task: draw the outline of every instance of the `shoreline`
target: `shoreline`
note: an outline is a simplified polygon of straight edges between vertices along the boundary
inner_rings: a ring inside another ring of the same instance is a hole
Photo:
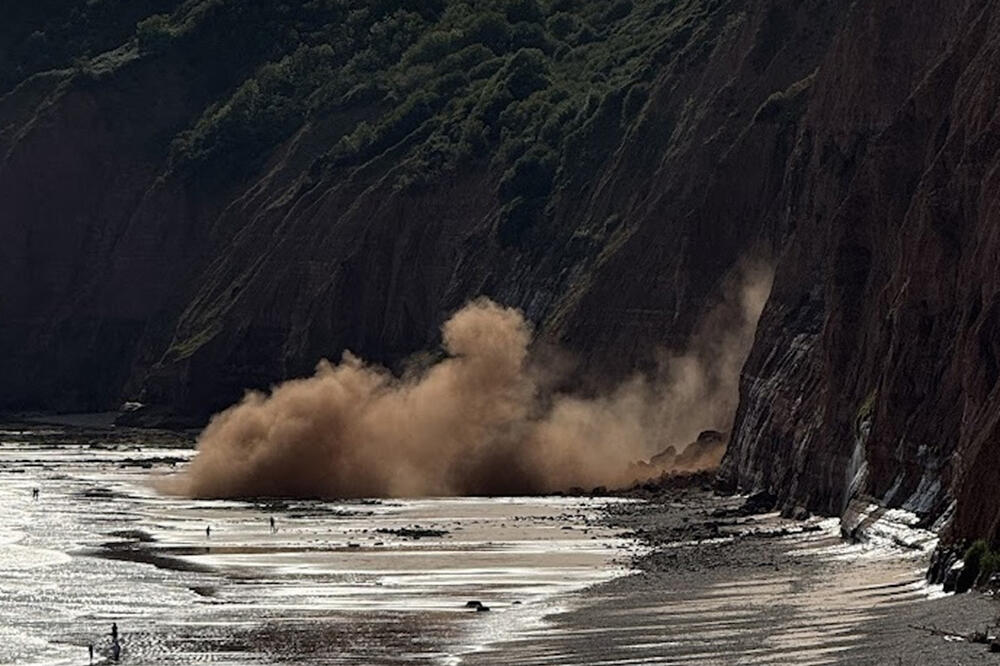
[[[657,495],[647,493],[645,506],[610,506],[604,521],[643,542],[629,563],[637,572],[586,589],[577,609],[547,617],[546,629],[496,648],[518,663],[832,664],[922,664],[995,663],[1000,659],[984,645],[968,641],[967,635],[993,625],[1000,606],[986,594],[947,595],[925,581],[931,546],[919,550],[885,541],[851,543],[841,537],[839,519],[790,520],[773,512],[741,515],[745,497],[720,497],[700,488],[673,488]],[[470,664],[498,663],[487,656]]]
[[[123,655],[129,663],[188,664],[205,659],[234,666],[249,663],[400,663],[456,663],[496,641],[535,629],[545,615],[568,607],[585,587],[617,576],[628,544],[600,522],[603,506],[622,499],[572,497],[392,499],[377,502],[290,500],[202,500],[160,495],[148,482],[149,474],[173,470],[174,461],[192,452],[175,450],[176,435],[10,424],[0,445],[0,497],[8,508],[7,536],[0,540],[0,567],[8,582],[0,613],[6,639],[0,650],[1,663],[72,664],[113,620],[121,626]],[[469,611],[470,600],[479,600],[493,612]],[[34,628],[39,616],[47,626],[43,637]],[[276,517],[276,529],[269,528],[269,516]]]
[[[566,591],[533,627],[462,657],[463,663],[496,663],[514,654],[516,663],[597,663],[630,654],[631,662],[662,661],[692,663],[909,663],[932,664],[999,660],[983,645],[970,643],[960,637],[992,627],[1000,606],[982,593],[945,596],[925,580],[932,544],[925,534],[897,533],[906,526],[890,525],[885,539],[853,543],[842,538],[839,519],[815,517],[799,521],[745,510],[746,497],[714,495],[705,474],[684,480],[676,477],[623,492],[560,494],[564,497],[612,500],[592,524],[618,533],[628,545],[614,566],[630,572],[581,590]],[[177,561],[202,560],[188,545],[137,542],[105,557],[177,571]],[[241,559],[257,550],[215,548],[214,558]],[[116,443],[86,442],[84,446],[130,451],[129,436]],[[118,475],[135,466],[117,454],[106,459]],[[164,467],[154,444],[146,454],[154,466]],[[118,496],[107,492],[94,499],[119,501]],[[93,465],[87,452],[74,464]],[[566,528],[567,517],[552,524],[552,529]],[[293,549],[308,557],[311,545]],[[197,565],[189,574],[206,573]],[[401,523],[399,536],[410,535]],[[328,546],[318,552],[340,552]]]

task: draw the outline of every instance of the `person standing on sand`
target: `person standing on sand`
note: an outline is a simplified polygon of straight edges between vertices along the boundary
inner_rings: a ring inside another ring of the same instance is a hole
[[[275,521],[274,516],[270,517],[270,529],[272,534],[276,533],[277,530]]]
[[[40,492],[38,488],[33,488],[32,491],[32,499],[36,501],[39,499],[39,494]]]
[[[116,622],[112,622],[111,632],[112,641],[116,643],[118,639],[118,628]]]
[[[88,645],[89,651],[89,662],[92,666],[93,664],[94,652],[94,646],[92,642]]]
[[[206,526],[205,533],[206,531],[206,538],[209,539],[210,539],[211,532],[211,528],[210,526]]]
[[[113,661],[118,662],[119,660],[121,647],[117,639],[115,639],[112,644],[111,650]]]

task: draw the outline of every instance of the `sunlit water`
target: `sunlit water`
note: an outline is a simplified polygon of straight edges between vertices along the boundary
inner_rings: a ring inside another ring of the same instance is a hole
[[[595,516],[608,499],[554,498],[465,498],[340,502],[201,501],[167,496],[155,490],[155,477],[181,468],[194,453],[183,437],[139,431],[36,427],[0,430],[0,664],[87,664],[87,645],[93,642],[99,659],[108,654],[112,620],[121,628],[124,663],[160,664],[335,663],[455,663],[491,644],[543,629],[546,615],[573,607],[575,590],[624,573],[625,551],[635,545],[597,524]],[[464,605],[478,599],[492,610],[477,613]],[[277,531],[272,534],[269,518],[275,517]]]

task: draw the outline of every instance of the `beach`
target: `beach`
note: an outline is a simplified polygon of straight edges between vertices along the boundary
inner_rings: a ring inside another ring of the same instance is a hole
[[[526,632],[569,605],[579,590],[624,574],[633,538],[620,536],[621,529],[601,525],[600,517],[609,505],[632,502],[626,499],[553,497],[324,500],[198,500],[164,494],[157,483],[188,463],[194,453],[187,435],[154,431],[26,425],[0,431],[0,500],[7,514],[0,532],[0,639],[0,664],[78,664],[92,641],[99,654],[109,654],[111,622],[119,625],[124,663],[458,663],[487,644]],[[488,611],[466,606],[479,601]]]
[[[707,489],[695,487],[646,495],[646,502],[610,507],[607,521],[639,539],[646,549],[633,557],[634,573],[586,590],[587,605],[551,618],[544,630],[531,632],[472,663],[500,663],[500,653],[518,664],[962,664],[997,663],[1000,659],[983,645],[965,640],[966,635],[993,627],[1000,607],[991,597],[983,594],[945,595],[939,586],[928,586],[924,574],[937,537],[929,532],[884,521],[855,542],[842,537],[839,520],[819,517],[802,520],[783,519],[776,513],[743,515],[747,497],[720,497]]]
[[[946,595],[923,580],[935,535],[881,518],[854,542],[843,539],[838,519],[815,517],[797,520],[747,510],[747,497],[719,497],[704,482],[608,496],[322,500],[199,500],[165,494],[161,481],[185,466],[195,453],[188,434],[89,426],[6,425],[0,433],[0,497],[6,513],[0,532],[0,664],[83,664],[90,642],[103,659],[109,652],[111,622],[120,627],[124,663],[162,664],[385,663],[482,664],[892,664],[985,663],[997,660],[984,646],[944,635],[987,629],[997,612],[992,598],[980,594]]]

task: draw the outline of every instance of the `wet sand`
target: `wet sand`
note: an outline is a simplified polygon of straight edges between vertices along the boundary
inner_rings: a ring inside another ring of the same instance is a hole
[[[632,562],[641,572],[596,586],[586,592],[587,606],[549,618],[547,626],[496,646],[468,663],[495,664],[504,659],[520,664],[954,664],[1000,663],[1000,655],[989,653],[985,645],[945,638],[922,629],[931,626],[961,634],[993,625],[1000,608],[992,598],[980,594],[946,595],[925,583],[924,574],[933,539],[928,533],[915,533],[909,548],[876,534],[866,543],[848,543],[841,537],[838,520],[814,518],[804,522],[784,520],[776,514],[736,517],[730,514],[743,503],[741,498],[720,498],[698,489],[652,497],[650,504],[612,506],[608,520],[635,533],[652,552],[637,554]]]
[[[923,582],[933,535],[888,521],[859,544],[842,540],[837,520],[790,521],[773,514],[738,516],[742,498],[721,498],[699,488],[664,491],[644,498],[460,498],[353,501],[202,501],[161,495],[151,479],[182,467],[193,453],[189,436],[145,431],[30,425],[0,428],[0,504],[5,507],[0,543],[0,664],[80,664],[90,641],[106,654],[108,626],[116,619],[123,632],[124,663],[161,664],[340,664],[955,664],[1000,663],[983,645],[948,639],[917,627],[935,627],[960,634],[987,628],[999,611],[992,599],[981,595],[945,596]],[[492,607],[484,613],[464,607],[473,598]],[[33,486],[42,489],[37,503],[29,497]],[[272,535],[268,519],[274,516],[279,530]]]
[[[158,493],[154,478],[182,467],[193,454],[189,440],[169,433],[31,426],[0,430],[0,502],[8,515],[0,532],[0,664],[79,664],[90,640],[106,655],[112,620],[122,629],[123,662],[148,664],[387,663],[460,663],[465,655],[540,625],[542,617],[569,607],[581,589],[626,573],[628,540],[598,520],[606,507],[626,500],[552,497],[333,501],[205,501]],[[465,607],[473,599],[490,606],[489,613]],[[35,486],[41,490],[39,501],[30,499]],[[277,532],[271,532],[269,518],[275,517]]]

